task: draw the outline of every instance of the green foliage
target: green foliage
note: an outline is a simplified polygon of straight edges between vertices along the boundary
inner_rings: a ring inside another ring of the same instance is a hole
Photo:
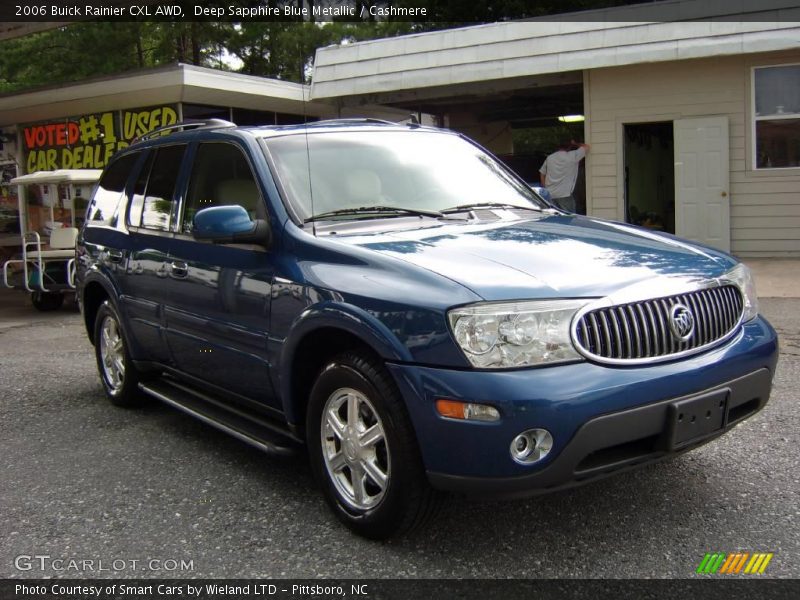
[[[218,67],[225,67],[218,59],[225,36],[225,28],[231,28],[230,24],[198,22],[163,23],[147,22],[86,22],[5,41],[0,46],[0,91],[6,92],[52,84],[56,84],[112,74],[174,62],[182,62]]]
[[[137,67],[136,41],[140,24],[132,23],[83,23],[7,41],[0,46],[0,90],[5,91],[76,80],[98,75],[126,71]]]
[[[191,22],[84,22],[0,43],[0,92],[9,92],[46,85],[62,83],[177,62],[227,69],[233,64],[243,73],[295,81],[309,81],[315,50],[323,46],[446,28],[455,26],[539,16],[548,14],[633,3],[640,0],[503,0],[485,3],[472,0],[394,0],[393,6],[424,6],[428,8],[428,17],[418,20],[376,20],[368,16],[362,21],[351,22],[337,21],[322,23],[276,20],[268,22],[249,21],[239,24],[215,21]],[[280,6],[288,0],[230,0],[224,4]],[[356,5],[380,4],[382,0],[356,0]],[[242,62],[229,61],[229,56]]]
[[[407,22],[330,22],[324,23],[302,22],[247,22],[228,29],[224,42],[227,52],[242,62],[241,73],[271,77],[298,82],[309,82],[316,49],[329,45],[397,35],[414,31],[414,24]]]
[[[512,130],[514,153],[526,155],[550,154],[556,150],[561,142],[572,139],[583,142],[584,132],[584,123],[563,123],[542,127],[518,129]]]

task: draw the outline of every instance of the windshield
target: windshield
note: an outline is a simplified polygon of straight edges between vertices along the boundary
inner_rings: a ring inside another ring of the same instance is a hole
[[[366,211],[370,206],[413,211],[441,212],[458,207],[485,204],[505,205],[538,209],[547,207],[526,185],[510,174],[502,164],[475,146],[455,135],[417,130],[401,131],[377,131],[321,132],[272,138],[265,140],[288,198],[301,220],[308,220],[316,216],[333,219],[378,218],[388,211]]]

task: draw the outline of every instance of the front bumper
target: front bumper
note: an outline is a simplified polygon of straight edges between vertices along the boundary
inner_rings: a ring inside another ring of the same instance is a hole
[[[429,473],[430,482],[437,488],[476,495],[485,494],[509,497],[520,497],[553,491],[581,484],[622,471],[652,463],[698,447],[721,435],[762,408],[768,400],[772,375],[767,369],[762,369],[746,376],[694,395],[664,401],[595,418],[585,423],[558,456],[546,467],[532,474],[515,477],[492,479],[456,476],[439,473]],[[711,432],[692,437],[684,443],[676,443],[670,415],[673,406],[687,401],[721,398],[723,408],[722,427]]]
[[[389,365],[409,407],[430,481],[437,488],[476,495],[525,496],[567,487],[678,454],[712,440],[762,408],[768,400],[777,356],[777,336],[767,321],[760,317],[744,325],[738,336],[717,349],[681,361],[628,368],[602,366],[589,362],[545,368],[498,372],[457,371],[406,365]],[[548,429],[555,439],[552,451],[544,460],[533,465],[519,465],[510,458],[509,449],[514,436],[533,427]],[[490,404],[499,409],[501,420],[493,423],[456,421],[442,418],[433,409],[436,397]],[[710,424],[701,426],[696,436],[677,423],[677,408],[687,408],[705,413],[715,402],[719,405]]]

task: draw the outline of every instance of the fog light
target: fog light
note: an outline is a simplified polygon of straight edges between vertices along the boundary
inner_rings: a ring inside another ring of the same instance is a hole
[[[494,407],[487,405],[463,402],[451,400],[440,399],[436,401],[436,407],[437,411],[441,416],[454,419],[465,420],[488,421],[496,421],[500,419],[499,411]]]
[[[541,460],[547,456],[552,448],[553,444],[553,439],[551,434],[547,431],[543,429],[531,429],[520,434],[513,439],[510,448],[510,452],[513,460],[521,464],[527,465],[535,463]]]

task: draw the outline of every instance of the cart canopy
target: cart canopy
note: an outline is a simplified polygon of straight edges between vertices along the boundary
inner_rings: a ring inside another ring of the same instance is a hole
[[[68,183],[79,184],[90,184],[98,181],[102,172],[100,169],[60,169],[51,171],[39,171],[29,174],[16,177],[11,180],[10,183],[23,185],[32,184],[64,184]]]

